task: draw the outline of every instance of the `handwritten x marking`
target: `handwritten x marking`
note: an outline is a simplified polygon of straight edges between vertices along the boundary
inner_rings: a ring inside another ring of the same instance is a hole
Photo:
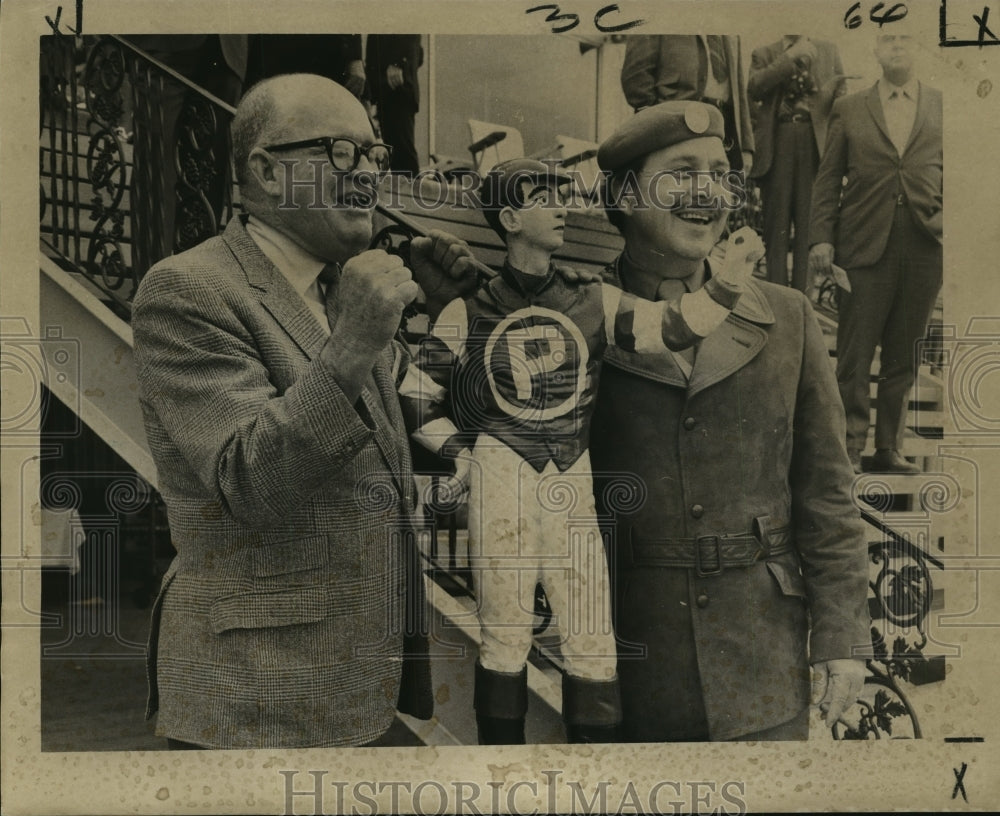
[[[953,769],[956,780],[952,795],[952,799],[956,798],[959,792],[961,792],[964,802],[969,803],[964,785],[964,778],[967,768],[967,763],[963,762],[960,770],[958,769]]]

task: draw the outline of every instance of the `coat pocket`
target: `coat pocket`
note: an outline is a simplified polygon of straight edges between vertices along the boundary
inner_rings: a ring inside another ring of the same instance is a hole
[[[319,622],[325,618],[327,610],[326,589],[321,586],[306,586],[268,592],[245,592],[227,595],[218,598],[211,604],[210,619],[212,632],[216,634],[235,629],[261,629]]]
[[[805,581],[798,567],[797,560],[794,555],[786,555],[765,561],[767,568],[778,584],[783,595],[797,597],[807,600],[807,593]]]
[[[315,535],[290,540],[278,541],[257,546],[251,551],[251,568],[255,578],[268,578],[316,569],[326,566],[329,560],[328,542],[326,535]]]

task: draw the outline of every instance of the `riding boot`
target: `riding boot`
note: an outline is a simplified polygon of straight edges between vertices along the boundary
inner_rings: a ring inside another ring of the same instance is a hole
[[[524,728],[528,702],[527,691],[527,667],[516,673],[499,672],[486,669],[477,661],[475,667],[474,705],[480,745],[525,744]]]
[[[622,711],[619,687],[617,677],[607,681],[591,680],[564,673],[562,683],[563,717],[566,727],[568,743],[609,743],[622,741]]]

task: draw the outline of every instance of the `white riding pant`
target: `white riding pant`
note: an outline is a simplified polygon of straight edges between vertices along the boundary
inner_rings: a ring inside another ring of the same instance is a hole
[[[586,451],[567,471],[561,473],[551,460],[541,474],[510,448],[491,436],[481,434],[473,452],[469,505],[469,547],[481,629],[480,661],[484,668],[500,672],[520,672],[532,646],[535,586],[542,583],[552,612],[552,627],[557,627],[565,670],[571,675],[592,680],[611,680],[616,674],[616,650],[611,618],[608,571],[602,536],[597,523],[589,455]]]

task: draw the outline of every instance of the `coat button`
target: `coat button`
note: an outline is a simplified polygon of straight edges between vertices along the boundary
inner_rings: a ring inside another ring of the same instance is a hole
[[[696,421],[694,418],[689,416],[689,417],[685,418],[683,422],[683,427],[687,430],[691,430],[696,426]]]
[[[696,603],[699,608],[704,608],[708,606],[709,602],[709,597],[704,591],[698,595],[696,599]]]
[[[704,512],[704,507],[699,504],[694,504],[691,508],[691,514],[694,518],[699,519],[703,516]]]

